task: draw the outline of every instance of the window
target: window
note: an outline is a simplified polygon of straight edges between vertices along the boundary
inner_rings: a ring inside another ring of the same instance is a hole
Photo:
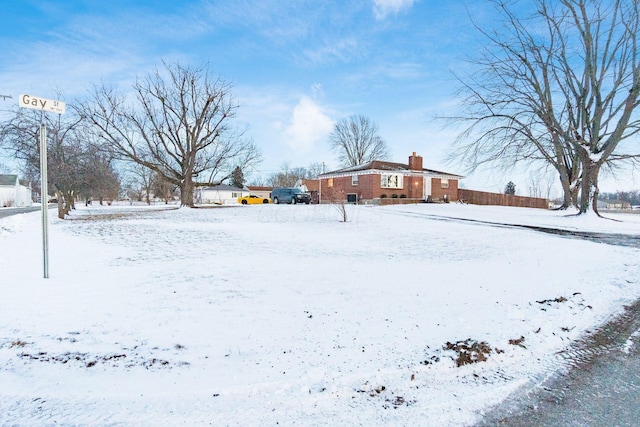
[[[403,175],[399,174],[381,174],[381,188],[390,188],[399,189],[403,188]]]
[[[449,180],[447,179],[441,179],[441,188],[449,188]]]
[[[232,198],[237,198],[242,197],[242,193],[232,192]]]
[[[352,186],[357,186],[358,184],[358,175],[353,175],[352,178]]]
[[[328,186],[329,188],[333,187],[333,178],[329,178],[328,181]]]

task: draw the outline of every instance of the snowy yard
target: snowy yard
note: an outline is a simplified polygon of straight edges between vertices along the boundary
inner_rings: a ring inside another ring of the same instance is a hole
[[[158,210],[131,207],[79,207],[68,220],[50,219],[50,279],[42,279],[40,212],[0,218],[0,425],[393,425],[470,425],[520,386],[531,387],[555,371],[565,369],[561,351],[574,340],[612,317],[639,296],[637,250],[528,231],[445,219],[449,217],[640,235],[640,215],[616,215],[620,222],[532,209],[427,204],[383,207],[349,206],[349,223],[339,222],[339,213],[331,206],[268,205],[205,209]]]

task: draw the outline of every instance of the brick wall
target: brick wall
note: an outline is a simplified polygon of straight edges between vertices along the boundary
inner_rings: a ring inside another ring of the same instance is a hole
[[[443,201],[447,199],[452,202],[458,200],[459,196],[458,184],[458,180],[448,180],[447,186],[443,189],[443,180],[438,178],[432,178],[431,189],[431,199],[434,200]]]
[[[391,199],[396,199],[423,200],[423,176],[404,176],[403,181],[403,187],[399,189],[389,188],[382,188],[380,184],[381,178],[379,174],[364,174],[359,176],[357,185],[353,185],[352,176],[323,179],[321,183],[322,200],[327,201],[330,199],[337,200],[347,200],[347,195],[354,194],[357,200]],[[449,180],[448,187],[442,188],[442,180],[438,178],[432,178],[432,199],[442,201],[447,197],[449,201],[454,201],[458,200],[458,180]],[[328,186],[330,181],[333,186]]]
[[[351,176],[333,178],[331,187],[328,186],[331,179],[322,179],[322,189],[323,199],[330,198],[335,198],[340,194],[345,199],[347,194],[356,194],[357,200],[369,200],[381,198],[384,194],[387,198],[398,197],[411,198],[418,199],[422,198],[422,177],[404,177],[402,189],[381,188],[380,183],[380,175],[374,174],[365,174],[359,176],[357,185],[353,185]]]

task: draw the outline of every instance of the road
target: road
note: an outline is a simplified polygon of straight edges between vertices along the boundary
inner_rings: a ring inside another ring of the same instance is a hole
[[[26,213],[41,210],[40,206],[37,206],[33,207],[18,208],[4,209],[0,209],[0,218],[5,217],[12,215]]]

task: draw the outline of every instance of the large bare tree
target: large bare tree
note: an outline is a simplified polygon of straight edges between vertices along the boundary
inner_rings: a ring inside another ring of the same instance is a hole
[[[163,180],[180,188],[181,205],[193,206],[193,193],[196,185],[215,185],[229,178],[235,165],[250,166],[260,161],[260,152],[251,140],[245,138],[244,133],[232,125],[238,106],[233,97],[231,84],[219,78],[212,77],[208,65],[192,67],[164,63],[164,68],[139,79],[133,86],[134,98],[128,98],[115,90],[104,86],[95,87],[91,98],[80,105],[80,113],[87,118],[93,127],[95,137],[117,155],[151,169]]]
[[[389,156],[388,148],[385,142],[378,134],[378,128],[376,124],[366,117],[359,115],[353,115],[348,118],[341,119],[336,123],[332,132],[329,137],[331,148],[337,155],[338,161],[344,166],[357,166],[375,160],[387,160]]]
[[[514,2],[493,1],[503,20],[493,33],[479,28],[487,40],[486,48],[475,62],[474,74],[460,79],[465,94],[463,114],[454,118],[468,124],[458,139],[453,157],[464,162],[472,169],[482,164],[497,162],[509,166],[524,162],[545,162],[556,169],[564,192],[564,207],[576,204],[582,214],[591,208],[597,212],[598,179],[602,168],[615,167],[621,162],[637,159],[640,147],[622,143],[631,140],[640,128],[637,111],[640,91],[640,70],[638,36],[640,29],[640,3],[636,0],[535,0],[533,15],[518,16]]]

